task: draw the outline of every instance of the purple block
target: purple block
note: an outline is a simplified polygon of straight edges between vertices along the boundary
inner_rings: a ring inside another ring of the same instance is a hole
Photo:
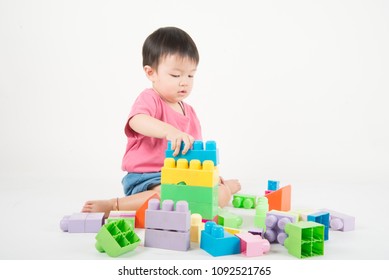
[[[319,211],[324,211],[329,213],[330,215],[330,227],[332,230],[345,231],[351,231],[355,229],[355,217],[345,214],[333,211],[333,210],[326,209],[322,209]]]
[[[87,213],[75,213],[69,217],[68,224],[68,232],[71,233],[84,233],[85,226],[85,220],[87,216]]]
[[[100,229],[104,223],[104,213],[89,213],[86,218],[85,223],[85,227],[84,232],[87,233],[98,233]]]
[[[286,239],[287,235],[284,230],[286,224],[291,223],[297,222],[296,217],[292,215],[290,215],[285,212],[273,210],[267,213],[266,221],[265,222],[266,226],[266,230],[264,236],[264,238],[268,240],[271,243],[277,242],[282,245],[284,244],[284,240]]]
[[[104,213],[73,213],[75,214],[64,216],[60,223],[60,227],[63,231],[71,233],[97,233],[101,227],[104,223]]]
[[[178,201],[176,204],[176,208],[174,211],[174,202],[171,200],[166,200],[162,202],[162,209],[160,209],[160,201],[157,199],[151,199],[148,203],[148,208],[145,213],[145,228],[151,229],[170,230],[185,232],[190,231],[191,221],[191,214],[188,207],[188,203],[185,201]]]
[[[144,246],[147,247],[157,248],[164,249],[180,251],[187,251],[190,247],[190,231],[184,232],[180,232],[161,230],[151,229],[145,228],[145,241]]]

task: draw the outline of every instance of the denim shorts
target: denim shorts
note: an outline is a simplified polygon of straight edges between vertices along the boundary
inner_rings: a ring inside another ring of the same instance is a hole
[[[124,193],[127,197],[128,196],[145,191],[149,190],[156,186],[161,184],[161,172],[152,172],[148,173],[129,173],[122,178],[122,182]]]

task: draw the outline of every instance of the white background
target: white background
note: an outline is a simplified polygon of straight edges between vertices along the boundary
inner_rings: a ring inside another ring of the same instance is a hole
[[[262,194],[269,178],[293,185],[292,208],[328,208],[356,216],[357,231],[340,237],[344,248],[338,252],[333,242],[331,259],[389,258],[389,244],[376,236],[385,236],[389,227],[382,219],[387,214],[389,137],[388,95],[389,91],[389,2],[385,1],[148,1],[14,1],[0,0],[0,209],[5,216],[0,235],[6,245],[0,251],[0,259],[101,258],[93,251],[81,251],[79,247],[89,248],[83,236],[69,236],[59,231],[59,220],[65,215],[80,211],[85,200],[122,196],[121,179],[124,174],[120,168],[126,141],[123,128],[133,101],[142,90],[150,85],[142,70],[141,47],[146,37],[157,28],[164,26],[177,26],[188,32],[196,42],[200,53],[200,60],[193,93],[186,101],[195,108],[202,123],[204,140],[215,139],[220,149],[221,173],[226,178],[240,178],[243,193]],[[288,258],[285,254],[272,254],[269,259]],[[142,259],[150,256],[146,252],[137,256]],[[150,258],[161,258],[157,253]],[[23,241],[27,233],[29,241]]]

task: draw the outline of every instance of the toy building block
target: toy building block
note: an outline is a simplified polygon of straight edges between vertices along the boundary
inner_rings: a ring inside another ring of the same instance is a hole
[[[279,189],[279,181],[268,180],[268,190],[273,191],[275,191]]]
[[[304,258],[308,257],[324,255],[324,225],[314,222],[309,222],[301,221],[296,223],[288,223],[285,227],[285,231],[288,236],[284,242],[285,249],[287,247],[288,253],[298,258]]]
[[[200,248],[204,250],[211,255],[215,257],[220,256],[235,254],[240,254],[240,239],[236,236],[229,233],[224,230],[222,226],[218,225],[214,222],[209,221],[205,225],[205,229],[201,233],[201,237]]]
[[[64,216],[60,223],[60,227],[64,232],[75,233],[97,233],[100,229],[104,223],[104,213],[76,213],[69,216]]]
[[[355,229],[355,217],[345,214],[337,212],[332,210],[326,209],[321,209],[321,211],[329,212],[330,216],[330,227],[332,230],[341,231],[351,231]]]
[[[193,144],[191,150],[190,148],[184,156],[181,152],[185,146],[181,144],[181,150],[178,155],[174,157],[173,154],[174,151],[171,148],[171,143],[169,140],[167,149],[165,153],[166,158],[185,159],[189,162],[194,159],[200,160],[200,162],[204,162],[205,160],[209,160],[213,161],[213,162],[216,167],[219,163],[219,155],[218,150],[216,146],[216,141],[207,141],[205,144],[205,150],[203,141],[199,140],[195,140]]]
[[[255,209],[256,211],[256,213],[254,217],[254,225],[259,228],[262,228],[265,232],[266,228],[266,219],[267,213],[269,210],[269,206],[267,197],[263,196],[264,197],[258,197],[257,201],[257,205]]]
[[[165,158],[164,165],[161,170],[161,184],[177,184],[183,182],[189,186],[213,187],[218,184],[219,180],[219,173],[217,168],[212,161],[206,160],[202,163],[198,160],[191,160],[188,165],[188,161],[185,159],[178,159],[176,163],[175,158]]]
[[[330,216],[329,212],[319,211],[321,212],[312,213],[308,215],[307,220],[310,221],[319,223],[324,225],[324,239],[325,241],[329,239],[330,218]]]
[[[190,247],[190,238],[191,216],[187,201],[178,201],[176,204],[176,208],[174,211],[174,202],[171,200],[166,200],[162,202],[162,208],[160,208],[160,201],[157,199],[150,199],[148,205],[148,209],[146,210],[145,225],[145,241],[144,246],[149,247],[173,250],[184,251],[188,250]]]
[[[241,251],[243,255],[248,257],[261,256],[265,253],[269,252],[270,250],[270,244],[268,240],[264,239],[259,235],[254,235],[250,233],[243,233],[235,235],[239,238],[240,238],[241,242]]]
[[[136,211],[110,211],[110,213],[106,221],[107,223],[120,219],[128,219],[132,224],[134,228],[135,226],[135,219]]]
[[[136,210],[135,219],[135,227],[138,228],[144,228],[145,226],[145,212],[148,207],[148,201],[151,199],[158,199],[160,198],[158,194],[156,193],[155,193],[149,197],[142,205],[142,206],[137,209],[139,210]]]
[[[270,193],[264,195],[268,198],[269,207],[269,210],[273,210],[288,211],[291,209],[291,185],[288,185]]]
[[[217,224],[222,226],[234,228],[240,228],[240,225],[241,227],[243,221],[241,216],[229,212],[225,210],[219,209],[218,214],[218,220]]]
[[[191,242],[200,243],[201,236],[201,232],[204,228],[204,223],[202,223],[202,218],[200,214],[195,213],[191,215],[191,221],[190,236],[190,240]]]
[[[241,208],[250,209],[254,209],[256,205],[256,197],[255,195],[239,194],[234,194],[233,197],[232,203],[235,208]]]
[[[218,205],[218,192],[219,188],[217,183],[213,188],[209,188],[198,186],[189,186],[184,183],[177,184],[161,184],[161,201],[168,199],[175,201],[184,200],[190,202],[204,203],[209,204],[213,204]]]
[[[100,252],[105,252],[112,257],[116,257],[133,250],[139,245],[140,239],[134,231],[134,229],[130,221],[125,219],[121,219],[109,223],[104,225],[100,230],[96,236],[96,243],[95,248]]]
[[[274,210],[267,212],[266,225],[266,230],[264,236],[265,239],[269,240],[270,243],[274,243],[277,242],[282,245],[284,244],[284,240],[287,238],[287,234],[286,234],[284,229],[287,223],[294,223],[298,221],[298,216],[285,212]]]

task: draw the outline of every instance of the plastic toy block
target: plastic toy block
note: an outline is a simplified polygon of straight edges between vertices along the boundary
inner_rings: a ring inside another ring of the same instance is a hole
[[[232,203],[235,208],[253,209],[256,205],[256,196],[254,195],[238,194],[234,194],[233,197]]]
[[[330,227],[332,230],[341,231],[351,231],[355,229],[355,217],[345,214],[333,211],[334,210],[325,209],[321,209],[321,211],[328,212],[330,215]]]
[[[268,190],[273,191],[275,191],[279,189],[279,181],[268,180]]]
[[[199,186],[188,186],[182,183],[180,184],[161,184],[161,200],[170,199],[174,201],[184,200],[189,202],[208,203],[213,203],[218,204],[218,192],[219,188],[217,184],[212,188],[206,188]]]
[[[137,209],[135,216],[135,227],[138,228],[144,228],[145,226],[145,212],[148,207],[148,201],[153,198],[158,199],[160,198],[158,194],[156,193],[155,193],[149,197],[142,205],[142,206]]]
[[[104,213],[76,213],[71,215],[65,216],[63,218],[60,222],[60,227],[62,231],[72,233],[97,233],[100,229],[104,223]]]
[[[306,222],[303,221],[295,223],[290,223],[285,226],[285,231],[289,236],[285,239],[284,246],[288,249],[288,253],[298,258],[304,258],[308,257],[324,255],[324,225],[318,223],[312,222]]]
[[[213,162],[216,167],[219,163],[219,155],[218,150],[216,146],[216,141],[207,141],[205,144],[205,150],[203,141],[199,140],[195,140],[192,146],[184,156],[181,152],[185,146],[181,144],[181,151],[177,156],[173,157],[173,152],[174,152],[171,148],[171,143],[169,140],[167,149],[165,153],[166,158],[185,159],[189,162],[194,159],[200,160],[200,162],[204,162],[205,160],[209,160],[213,161]]]
[[[171,200],[164,200],[162,203],[162,207],[160,207],[160,201],[157,199],[150,199],[148,202],[148,208],[145,214],[145,228],[152,229],[164,230],[179,231],[185,232],[190,230],[191,222],[191,214],[188,207],[188,203],[185,201],[178,201],[174,210],[174,202]]]
[[[308,215],[307,220],[310,221],[319,223],[324,225],[324,239],[325,241],[329,239],[330,218],[330,216],[329,212],[327,212],[321,211],[323,212],[319,212],[313,213]]]
[[[271,190],[265,190],[265,195],[269,194],[270,193],[275,192]]]
[[[218,214],[218,220],[217,224],[222,226],[234,228],[240,228],[243,222],[242,217],[224,210],[219,209]]]
[[[269,240],[270,243],[274,243],[276,242],[282,245],[284,244],[284,240],[288,237],[287,236],[284,229],[287,223],[293,223],[298,221],[298,216],[284,212],[274,210],[267,212],[266,223],[266,230],[264,236],[265,239]]]
[[[128,219],[132,224],[134,228],[135,226],[135,217],[136,211],[110,211],[110,213],[106,221],[106,223],[107,223],[118,220],[119,219]]]
[[[190,240],[191,242],[200,243],[201,237],[201,232],[204,228],[204,223],[202,222],[202,218],[200,214],[195,213],[191,215],[191,223],[190,236]]]
[[[218,225],[214,222],[208,222],[205,225],[205,229],[201,233],[201,237],[200,248],[204,250],[211,255],[215,257],[220,256],[235,254],[240,254],[240,239],[236,236],[229,233],[224,230],[222,226]]]
[[[212,188],[219,183],[219,173],[217,168],[211,160],[207,160],[202,163],[198,160],[191,160],[188,165],[188,161],[185,159],[178,159],[176,163],[175,158],[165,158],[164,165],[161,170],[161,184],[178,184],[182,182],[189,186],[195,186],[210,187]]]
[[[256,211],[256,213],[254,217],[254,225],[259,228],[262,228],[265,232],[266,228],[266,219],[267,213],[269,210],[268,200],[267,197],[263,196],[265,197],[258,197],[257,201],[257,205],[255,209]]]
[[[181,251],[187,251],[190,247],[190,231],[182,232],[171,231],[163,230],[151,229],[145,228],[145,241],[144,246],[147,247],[157,248],[170,250]]]
[[[268,198],[269,207],[269,210],[273,210],[288,211],[291,209],[291,185],[287,185],[287,186],[281,188],[276,191],[273,191],[270,193],[264,195]]]
[[[136,234],[133,229],[133,227],[129,220],[121,219],[104,225],[96,235],[96,243],[95,248],[100,252],[105,252],[112,257],[116,257],[133,250],[138,246],[140,242],[140,238]]]
[[[150,247],[173,250],[184,251],[188,250],[190,247],[190,238],[191,216],[187,201],[178,201],[174,211],[174,202],[171,200],[166,200],[162,202],[162,207],[160,207],[160,201],[157,199],[151,199],[148,203],[148,209],[146,210],[145,225],[146,229],[145,234],[145,247]]]
[[[270,244],[268,240],[264,239],[259,235],[254,235],[250,233],[243,233],[235,235],[239,238],[240,238],[241,242],[241,251],[243,255],[248,257],[261,256],[265,253],[269,252],[270,250]]]

